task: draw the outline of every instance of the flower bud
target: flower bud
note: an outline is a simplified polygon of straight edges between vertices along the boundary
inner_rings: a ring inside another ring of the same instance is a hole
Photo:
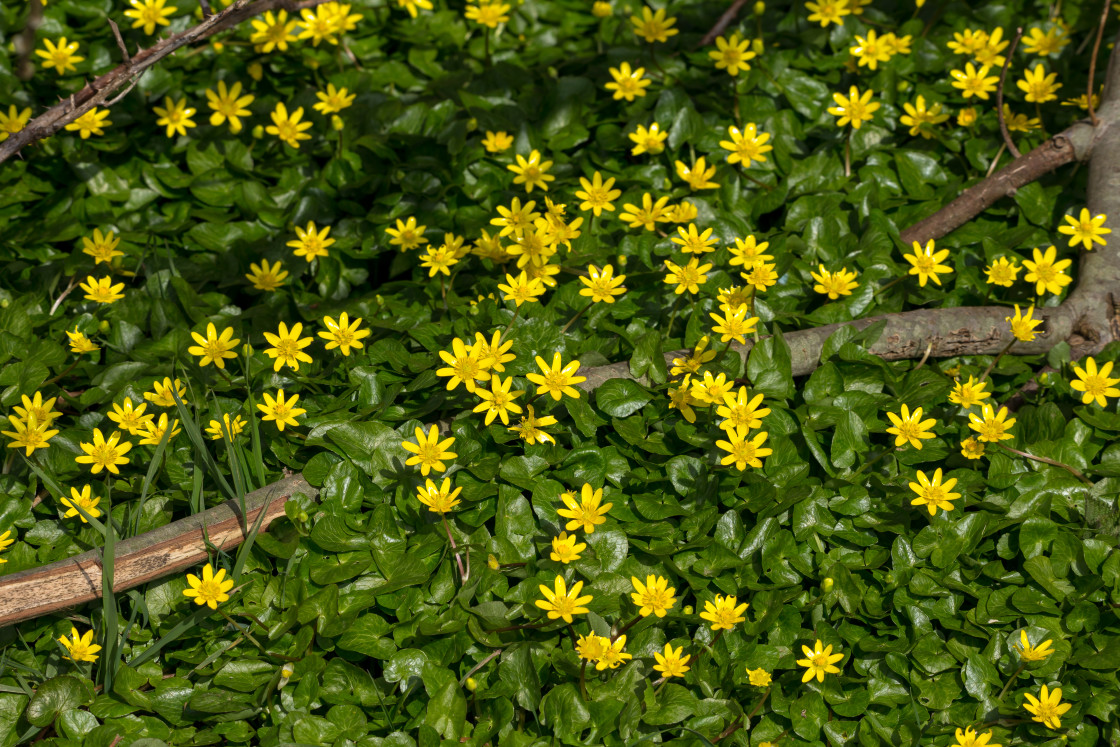
[[[471,692],[475,692],[478,687],[478,682],[472,677],[468,677],[465,683],[467,690]]]
[[[687,605],[682,608],[683,615],[692,615],[694,610],[691,605]]]
[[[335,131],[339,131],[344,130],[345,124],[341,117],[336,114],[331,116],[331,123],[332,127]]]
[[[610,3],[600,0],[593,4],[592,9],[592,13],[594,17],[602,19],[608,17],[612,14],[612,8]]]
[[[247,70],[252,79],[259,82],[263,77],[263,68],[260,63],[254,62],[249,65]]]
[[[765,11],[766,6],[762,0],[758,0],[754,5],[753,9],[754,15],[758,16],[762,15]]]
[[[908,90],[911,86],[910,82],[906,80],[899,80],[896,85],[896,90],[900,92],[904,92]]]
[[[246,357],[250,357],[254,353],[254,349],[249,343],[245,343],[242,347],[242,354]]]
[[[110,322],[107,320],[102,320],[99,324],[99,330],[101,333],[105,333],[109,332],[110,328]]]
[[[261,139],[264,135],[264,127],[258,124],[253,128],[252,133],[252,137],[256,139]]]
[[[277,686],[278,689],[282,689],[288,682],[294,672],[294,663],[288,662],[282,666],[280,673],[280,679]]]
[[[754,51],[756,55],[760,55],[765,51],[765,47],[764,41],[760,38],[756,38],[752,40],[751,47],[753,52]]]
[[[4,298],[6,299],[0,299],[0,308],[1,308],[5,309],[9,307],[10,303],[9,299]]]
[[[467,120],[467,131],[472,132],[478,129],[478,119],[473,117]]]
[[[621,267],[625,267],[627,263],[628,259],[625,255],[620,254],[616,258],[616,263]]]
[[[488,555],[487,563],[489,568],[495,571],[499,570],[500,566],[498,559],[492,554]]]
[[[297,516],[298,520],[302,523],[306,523],[309,519],[308,515],[305,511],[301,511]]]
[[[823,581],[821,586],[823,591],[827,593],[833,589],[834,585],[834,580],[830,577],[826,577]]]
[[[305,63],[311,70],[316,70],[320,67],[320,63],[316,59],[312,58],[308,58]]]

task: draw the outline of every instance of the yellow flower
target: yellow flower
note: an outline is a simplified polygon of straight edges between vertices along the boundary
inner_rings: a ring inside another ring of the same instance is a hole
[[[269,114],[274,124],[266,127],[266,133],[273,135],[293,148],[300,148],[299,141],[308,140],[312,137],[304,131],[312,127],[311,121],[301,122],[304,112],[303,107],[296,108],[290,115],[284,103],[278,101],[275,110]]]
[[[734,382],[727,381],[725,373],[721,373],[714,377],[710,371],[705,371],[701,380],[691,380],[692,395],[698,402],[706,404],[718,404],[723,403],[726,395],[732,391]]]
[[[700,366],[715,358],[715,351],[706,350],[710,338],[705,335],[700,340],[688,358],[673,358],[670,373],[673,377],[684,374],[686,384],[689,377],[699,373]]]
[[[710,59],[714,60],[716,69],[726,70],[729,75],[736,77],[741,69],[745,72],[751,69],[748,61],[756,57],[756,53],[750,49],[750,42],[746,40],[740,40],[738,33],[733,33],[728,40],[722,36],[716,37],[716,45],[717,49],[708,53]]]
[[[132,28],[143,28],[145,34],[150,35],[154,33],[157,25],[166,27],[170,23],[167,19],[178,11],[174,6],[166,7],[166,0],[129,0],[133,8],[123,12],[125,16],[134,19]]]
[[[1012,286],[1021,267],[1012,260],[1001,256],[985,269],[987,276],[987,283],[1007,287]]]
[[[911,501],[911,505],[926,506],[931,516],[935,516],[938,509],[953,511],[952,501],[960,498],[960,494],[950,492],[957,482],[956,478],[951,478],[942,483],[942,468],[936,468],[931,481],[922,470],[917,471],[918,482],[910,482],[908,487],[919,496]]]
[[[78,131],[81,139],[87,139],[92,135],[100,136],[104,134],[104,127],[110,126],[112,122],[107,119],[109,115],[109,110],[99,110],[94,107],[64,127],[66,131]]]
[[[953,87],[961,90],[963,98],[967,99],[973,96],[986,101],[997,86],[998,76],[988,76],[991,67],[985,65],[981,66],[978,72],[971,62],[966,64],[964,71],[956,69],[950,71],[950,76],[954,78]]]
[[[98,657],[96,652],[100,651],[102,647],[93,643],[93,629],[80,636],[76,628],[72,626],[71,631],[71,639],[63,636],[57,640],[67,649],[67,654],[64,658],[70,659],[74,663],[85,661],[90,662],[96,661]]]
[[[441,486],[437,487],[430,478],[425,481],[425,487],[417,487],[419,502],[428,507],[431,512],[442,515],[453,510],[455,506],[459,505],[460,501],[457,497],[463,488],[458,487],[451,491],[451,482],[449,478],[444,478]]]
[[[545,599],[534,600],[535,606],[547,611],[547,617],[551,620],[562,619],[567,623],[571,623],[574,615],[587,613],[589,608],[582,606],[594,600],[591,595],[579,596],[583,586],[583,581],[576,581],[569,590],[562,576],[556,575],[553,589],[542,584],[538,587]]]
[[[1069,382],[1072,390],[1083,392],[1082,401],[1086,405],[1094,401],[1101,407],[1107,407],[1107,397],[1120,397],[1120,390],[1113,385],[1120,383],[1120,379],[1110,378],[1109,375],[1113,369],[1113,362],[1109,361],[1104,363],[1098,371],[1097,363],[1093,357],[1086,357],[1084,368],[1075,364],[1074,371],[1079,379]]]
[[[116,250],[121,238],[116,236],[112,230],[104,234],[98,229],[94,229],[92,241],[89,237],[82,236],[83,252],[94,259],[95,265],[103,262],[109,264],[115,257],[124,256],[124,253]]]
[[[721,459],[721,465],[726,466],[732,464],[740,471],[745,470],[748,465],[757,469],[762,468],[763,464],[761,458],[772,454],[773,450],[762,446],[768,438],[767,431],[761,431],[752,438],[747,438],[748,433],[744,430],[725,431],[729,440],[719,440],[715,442],[717,447],[729,453]]]
[[[490,379],[491,385],[490,392],[480,388],[474,391],[483,401],[474,408],[473,412],[485,412],[484,425],[490,425],[496,417],[500,418],[503,424],[508,426],[510,413],[518,414],[523,409],[512,401],[524,393],[523,391],[510,391],[513,381],[513,376],[508,377],[503,383],[499,376],[494,376]]]
[[[665,617],[667,611],[675,605],[675,587],[667,587],[668,581],[663,576],[647,575],[644,585],[637,577],[632,576],[631,581],[635,591],[631,595],[632,601],[639,609],[640,617],[647,617],[652,614],[659,618]]]
[[[1106,214],[1091,215],[1087,207],[1082,209],[1077,219],[1069,215],[1062,216],[1067,225],[1058,226],[1058,232],[1070,236],[1069,245],[1074,246],[1080,242],[1085,250],[1094,249],[1093,244],[1105,245],[1107,240],[1102,237],[1113,231],[1104,225],[1107,218]]]
[[[727,342],[733,340],[740,344],[745,344],[745,335],[755,332],[759,318],[755,316],[747,317],[750,309],[744,305],[735,310],[721,309],[724,313],[722,317],[714,313],[710,313],[710,317],[717,323],[713,326],[713,332],[721,335],[721,342]]]
[[[274,359],[274,371],[279,371],[285,364],[298,372],[300,362],[312,363],[313,359],[302,350],[312,344],[313,338],[300,338],[303,328],[302,322],[293,324],[290,330],[284,322],[280,322],[277,335],[266,331],[263,336],[272,347],[265,349],[265,354]]]
[[[341,10],[342,18],[335,17],[340,10],[337,3],[329,2],[324,4],[317,9],[304,8],[300,10],[301,20],[299,26],[303,27],[297,39],[301,40],[310,38],[316,47],[323,41],[337,45],[339,40],[335,36],[343,31],[342,25],[348,21],[349,5],[345,6],[345,10]],[[357,15],[354,22],[362,17]]]
[[[555,417],[551,416],[536,417],[532,406],[526,405],[526,413],[521,419],[519,424],[508,428],[531,446],[539,441],[543,443],[555,443],[554,439],[541,428],[551,425],[555,425],[557,421]]]
[[[961,453],[966,459],[975,460],[982,458],[985,453],[985,446],[974,437],[968,437],[961,442]]]
[[[820,0],[820,2],[806,2],[805,6],[810,12],[808,22],[819,22],[822,28],[834,23],[841,26],[844,24],[843,17],[852,14],[848,4],[848,0]]]
[[[147,407],[147,403],[140,403],[138,407],[134,408],[130,397],[125,397],[123,405],[113,404],[113,412],[107,413],[108,418],[116,424],[119,429],[128,431],[132,435],[138,435],[141,431],[146,430],[146,422],[153,420],[153,415],[144,412]]]
[[[107,276],[99,279],[92,276],[87,276],[87,282],[78,284],[80,288],[86,292],[85,299],[99,303],[110,304],[124,297],[123,291],[125,283],[112,284],[112,279]]]
[[[618,68],[609,68],[609,72],[614,81],[605,84],[605,89],[613,92],[614,101],[624,99],[628,102],[632,102],[636,98],[645,96],[647,87],[651,85],[652,81],[644,78],[645,69],[640,67],[632,70],[629,62],[622,62]]]
[[[602,654],[596,662],[596,670],[601,671],[608,669],[617,669],[624,661],[632,659],[632,655],[623,651],[626,643],[626,635],[621,635],[611,643],[608,638],[608,644],[604,649]]]
[[[988,743],[992,736],[993,732],[989,731],[982,735],[978,735],[975,730],[970,727],[966,727],[963,731],[958,728],[955,733],[956,744],[951,747],[1002,747],[1002,745],[995,743]]]
[[[80,493],[75,487],[71,487],[71,498],[61,497],[59,502],[68,509],[63,518],[79,517],[83,524],[88,523],[86,516],[81,513],[84,512],[95,519],[103,513],[98,508],[101,498],[97,496],[91,496],[91,485],[85,485]]]
[[[94,343],[82,333],[75,329],[74,331],[66,330],[66,335],[68,336],[71,352],[78,354],[91,353],[95,353],[100,350],[99,346]]]
[[[963,383],[958,380],[949,396],[950,402],[957,404],[966,410],[975,405],[980,405],[983,400],[991,397],[990,393],[985,391],[986,382],[978,382],[970,375],[968,381]]]
[[[295,406],[299,398],[300,394],[294,394],[285,401],[284,390],[278,389],[275,399],[267,392],[262,393],[264,404],[257,404],[257,408],[265,414],[261,418],[263,422],[274,421],[279,431],[283,432],[285,426],[298,426],[299,424],[296,418],[305,414],[307,410]]]
[[[1024,709],[1032,714],[1032,720],[1041,723],[1048,728],[1055,730],[1061,728],[1060,716],[1067,712],[1073,706],[1068,703],[1060,703],[1062,690],[1058,687],[1049,692],[1047,685],[1042,685],[1038,699],[1030,693],[1023,694],[1028,702],[1023,704]]]
[[[743,279],[748,287],[752,287],[757,292],[763,292],[777,283],[778,278],[775,265],[761,262],[756,262],[749,272],[743,272],[739,274]]]
[[[886,433],[896,436],[894,446],[899,447],[908,443],[916,449],[920,450],[922,446],[920,439],[930,439],[936,436],[930,429],[936,425],[936,419],[921,420],[923,410],[920,406],[911,413],[907,405],[903,404],[900,411],[900,416],[888,411],[887,416],[894,426],[886,429]]]
[[[1038,64],[1031,70],[1025,70],[1023,79],[1016,82],[1017,87],[1026,93],[1025,100],[1028,102],[1043,103],[1057,99],[1056,92],[1063,84],[1056,83],[1056,73],[1047,74],[1042,64]]]
[[[714,251],[714,244],[718,243],[718,238],[712,236],[713,228],[708,228],[699,233],[695,224],[691,223],[686,227],[677,227],[678,237],[671,237],[670,241],[681,246],[681,251],[687,254],[694,254],[699,255]]]
[[[602,19],[608,17],[612,14],[612,8],[610,3],[605,0],[596,0],[592,6],[592,15],[597,18]]]
[[[555,562],[560,562],[566,565],[580,558],[580,553],[587,548],[586,543],[577,543],[577,537],[574,535],[568,535],[566,531],[562,531],[559,536],[552,538],[550,559]]]
[[[177,394],[180,400],[185,404],[187,403],[186,392],[179,379],[172,381],[169,377],[165,377],[162,382],[158,381],[153,382],[153,392],[145,392],[143,397],[155,405],[162,407],[172,407],[176,405],[175,394]]]
[[[834,664],[843,659],[844,655],[840,653],[832,654],[832,645],[824,647],[822,642],[818,639],[813,650],[806,646],[802,646],[802,650],[806,658],[796,661],[797,665],[806,667],[806,671],[803,675],[802,682],[806,683],[815,677],[819,683],[823,683],[825,674],[837,674],[841,670]]]
[[[720,141],[720,147],[730,152],[727,158],[729,164],[743,163],[744,167],[749,168],[752,162],[756,160],[761,163],[767,160],[764,154],[774,149],[765,143],[770,139],[770,133],[758,133],[756,123],[749,123],[741,130],[735,126],[729,126],[728,130],[730,141]]]
[[[165,97],[164,101],[165,107],[153,107],[154,111],[159,117],[157,125],[166,126],[166,133],[169,138],[176,134],[186,135],[186,130],[198,126],[192,119],[197,110],[192,107],[187,107],[185,98],[174,101],[169,97]]]
[[[236,81],[228,89],[224,81],[219,81],[217,85],[217,92],[207,89],[205,93],[208,100],[208,105],[214,112],[210,117],[210,125],[217,126],[222,124],[228,119],[231,132],[235,134],[242,130],[241,117],[248,117],[251,113],[247,108],[255,99],[254,95],[248,94],[241,96],[242,84]]]
[[[1044,32],[1039,27],[1033,27],[1022,39],[1025,51],[1029,54],[1034,54],[1042,56],[1047,56],[1058,54],[1070,41],[1067,34],[1063,33],[1060,28],[1051,28]]]
[[[691,167],[680,161],[676,161],[675,166],[678,176],[688,184],[692,190],[712,189],[720,187],[719,183],[709,181],[716,174],[716,166],[707,167],[704,156],[700,156]]]
[[[669,271],[663,281],[669,284],[677,284],[673,292],[679,295],[687,292],[694,294],[698,292],[700,286],[705,284],[707,280],[707,272],[712,268],[712,264],[700,265],[698,260],[694,256],[686,265],[679,265],[667,260],[665,264]]]
[[[770,673],[760,667],[754,670],[747,669],[747,674],[751,685],[757,687],[764,688],[770,686],[772,679]]]
[[[535,201],[527,201],[523,206],[519,198],[513,197],[509,208],[502,206],[496,207],[500,217],[490,219],[490,224],[501,227],[499,237],[508,236],[521,237],[527,230],[533,227],[536,220],[540,217],[540,213],[532,211],[536,204]]]
[[[526,272],[522,271],[517,277],[506,273],[506,284],[498,284],[498,290],[502,292],[504,300],[513,300],[518,307],[524,303],[538,301],[540,296],[544,294],[546,289],[542,281],[538,278],[529,278]]]
[[[654,202],[651,194],[644,192],[641,207],[628,203],[624,205],[620,219],[628,223],[630,228],[634,229],[642,227],[649,231],[655,231],[657,223],[669,221],[667,206],[669,196],[663,196]]]
[[[1029,272],[1025,276],[1025,282],[1032,282],[1036,284],[1036,294],[1041,296],[1044,292],[1048,292],[1059,295],[1064,287],[1072,282],[1072,278],[1064,273],[1065,269],[1072,264],[1072,260],[1066,259],[1056,261],[1056,247],[1051,246],[1043,253],[1036,248],[1032,250],[1033,260],[1023,260],[1023,264]]]
[[[526,373],[526,378],[533,383],[538,385],[537,395],[549,394],[555,401],[559,401],[564,394],[577,400],[580,395],[573,385],[586,381],[586,377],[575,375],[580,366],[579,361],[574,360],[565,365],[562,362],[561,353],[555,352],[551,366],[540,356],[536,356],[535,360],[542,373]]]
[[[1010,41],[1002,40],[1003,29],[997,26],[982,46],[974,54],[975,60],[981,64],[998,68],[1002,67],[1005,61],[1005,57],[999,53],[1009,45]]]
[[[745,386],[741,386],[736,396],[730,392],[724,395],[723,403],[717,406],[716,415],[725,419],[719,424],[720,428],[730,433],[732,431],[745,433],[752,429],[761,427],[763,417],[771,413],[770,408],[760,407],[764,395],[760,393],[751,398]]]
[[[682,677],[691,669],[686,665],[692,656],[683,654],[683,646],[674,649],[670,644],[666,642],[663,653],[654,652],[654,657],[657,663],[653,666],[653,670],[659,672],[665,680],[674,677]]]
[[[613,303],[615,296],[621,295],[626,292],[626,288],[621,285],[625,281],[626,275],[613,276],[613,267],[609,263],[600,270],[596,265],[592,264],[588,266],[588,277],[579,276],[579,280],[585,287],[579,290],[579,295],[591,298],[593,303]]]
[[[744,612],[749,607],[748,603],[737,604],[737,596],[723,596],[716,593],[714,604],[710,601],[705,601],[705,610],[698,617],[711,623],[711,630],[731,630],[737,624],[745,621]]]
[[[514,140],[513,136],[503,131],[494,132],[487,131],[482,142],[485,149],[490,153],[501,153],[512,147]]]
[[[333,84],[328,83],[326,92],[316,92],[316,96],[319,100],[317,103],[313,104],[313,108],[323,114],[337,113],[351,106],[356,98],[356,94],[349,94],[348,89],[344,87],[336,89]]]
[[[1003,109],[1006,126],[1010,132],[1028,132],[1041,128],[1041,122],[1039,118],[1031,118],[1023,114],[1013,114],[1008,104],[1004,103]]]
[[[104,469],[113,474],[119,474],[119,465],[128,464],[130,460],[124,455],[133,448],[129,441],[120,441],[121,435],[118,431],[114,431],[107,442],[99,428],[94,428],[92,443],[78,443],[84,454],[75,458],[75,462],[79,464],[89,464],[92,474],[98,474]]]
[[[408,467],[419,463],[422,476],[427,476],[430,471],[443,472],[446,468],[444,461],[453,459],[459,455],[448,450],[455,442],[454,436],[440,442],[437,426],[432,425],[427,436],[419,426],[414,429],[417,445],[405,440],[400,446],[414,455],[408,458],[405,463]]]
[[[264,20],[252,19],[251,23],[254,30],[249,40],[257,45],[259,50],[264,53],[270,53],[275,49],[286,52],[289,43],[298,40],[295,32],[298,22],[294,19],[289,21],[287,10],[280,9],[275,17],[271,11],[267,11],[264,15]]]
[[[732,255],[730,262],[732,266],[741,265],[744,270],[751,269],[756,263],[772,260],[773,256],[765,253],[769,246],[769,242],[757,242],[753,233],[744,239],[734,238],[735,246],[727,248]]]
[[[7,530],[0,535],[0,552],[2,552],[12,544],[14,543],[15,539],[9,539],[12,530]],[[0,557],[0,564],[7,563],[6,559]]]
[[[935,102],[927,108],[924,96],[918,95],[914,104],[904,103],[903,108],[906,113],[899,120],[901,124],[910,127],[909,134],[913,136],[920,136],[927,140],[935,135],[927,126],[935,126],[949,120],[949,114],[941,112],[941,103]]]
[[[54,397],[43,398],[41,392],[36,391],[32,398],[25,394],[21,395],[22,406],[16,405],[14,409],[18,416],[26,421],[34,418],[36,422],[49,426],[62,414],[54,409],[59,400]]]
[[[151,419],[146,420],[141,434],[144,438],[138,442],[142,445],[147,445],[158,446],[161,442],[168,429],[168,417],[166,413],[160,415],[158,422],[155,422]],[[180,421],[176,418],[171,425],[171,432],[168,440],[182,431],[178,427]]]
[[[965,107],[960,110],[957,117],[957,125],[964,127],[970,127],[975,124],[978,118],[978,113],[975,107]]]
[[[49,39],[44,39],[44,49],[36,51],[36,55],[44,59],[42,66],[46,68],[55,68],[57,75],[62,76],[65,72],[76,70],[76,64],[86,59],[76,54],[79,48],[79,42],[68,42],[65,36],[59,39],[57,45]]]
[[[416,217],[410,217],[405,221],[397,219],[395,228],[388,228],[384,231],[392,237],[388,244],[399,246],[402,252],[418,247],[429,242],[423,235],[426,229],[425,225],[417,225]]]
[[[657,122],[653,122],[648,129],[642,125],[637,125],[636,131],[628,135],[629,139],[636,144],[630,153],[635,156],[647,153],[652,155],[661,154],[664,150],[664,143],[669,134],[662,130]]]
[[[412,18],[418,17],[418,8],[426,10],[433,10],[433,5],[431,0],[397,0],[398,6],[406,9]]]
[[[877,70],[879,62],[886,62],[890,60],[893,48],[890,42],[890,36],[879,37],[873,29],[862,35],[855,35],[856,44],[849,49],[850,54],[857,58],[859,67],[867,66],[872,71]]]
[[[26,126],[30,119],[32,111],[30,107],[25,107],[21,113],[14,104],[11,104],[7,113],[0,110],[0,142],[5,141],[10,136],[22,131]]]
[[[519,154],[515,156],[516,164],[507,165],[507,169],[516,175],[513,181],[514,184],[523,184],[527,193],[531,193],[533,189],[538,187],[543,191],[548,192],[548,182],[556,180],[554,176],[546,172],[554,165],[552,161],[542,161],[540,151],[533,149],[527,159]]]
[[[284,284],[284,280],[288,277],[289,273],[282,269],[282,262],[271,263],[266,259],[262,259],[261,265],[250,263],[251,272],[245,275],[255,289],[267,292],[275,291]]]
[[[498,372],[505,372],[504,364],[516,360],[516,355],[509,352],[513,343],[512,339],[503,341],[501,332],[495,330],[489,343],[480,331],[475,333],[476,339],[475,345],[477,349],[480,363],[484,370],[492,370]]]
[[[913,242],[914,254],[903,254],[904,259],[912,265],[907,274],[919,276],[919,286],[924,288],[928,280],[932,279],[937,285],[941,285],[939,274],[951,274],[954,270],[947,265],[941,264],[948,257],[950,252],[947,248],[936,252],[934,239],[930,239],[923,248],[917,240]]]
[[[215,575],[212,565],[208,563],[204,566],[201,580],[196,575],[188,573],[186,577],[189,588],[183,591],[183,595],[189,598],[193,598],[196,604],[209,606],[213,611],[219,603],[228,601],[229,597],[228,592],[234,587],[234,580],[225,578],[225,568],[219,569]]]
[[[1026,342],[1033,341],[1036,335],[1034,328],[1042,324],[1044,320],[1032,318],[1034,306],[1029,307],[1027,313],[1023,315],[1018,304],[1015,304],[1015,316],[1005,317],[1005,321],[1009,321],[1013,336],[1018,340]]]
[[[877,102],[872,102],[871,99],[874,93],[872,89],[868,89],[861,94],[855,85],[849,87],[849,94],[846,98],[842,93],[833,93],[832,97],[837,106],[827,108],[827,112],[837,117],[837,126],[842,127],[850,123],[854,129],[859,129],[863,122],[872,121],[874,112],[882,106]]]
[[[187,353],[201,357],[199,364],[201,368],[213,363],[219,369],[225,369],[225,359],[230,359],[238,357],[232,350],[241,340],[237,338],[232,338],[233,330],[230,326],[225,328],[219,336],[214,323],[208,323],[205,337],[196,332],[190,332],[197,345],[188,347]]]
[[[1007,418],[1008,411],[1006,407],[1001,407],[997,414],[991,405],[982,405],[981,414],[969,413],[970,428],[978,433],[978,437],[981,442],[994,443],[1012,438],[1012,434],[1006,432],[1017,422],[1015,418]]]
[[[226,439],[232,442],[236,436],[241,434],[245,426],[245,422],[239,414],[231,419],[229,413],[222,413],[222,421],[211,419],[206,431],[211,440],[221,440]]]
[[[650,7],[643,7],[641,17],[631,16],[630,20],[634,28],[635,34],[651,43],[668,41],[669,37],[676,35],[680,32],[673,27],[677,21],[675,17],[666,17],[666,12],[663,8],[651,13]]]
[[[585,483],[581,490],[580,501],[576,500],[574,493],[566,492],[562,493],[560,497],[566,508],[557,509],[558,516],[569,519],[564,528],[570,531],[580,528],[587,534],[594,533],[596,526],[603,524],[606,520],[605,516],[614,503],[602,504],[603,488],[593,489],[591,485]]]
[[[857,273],[848,271],[845,267],[833,272],[826,269],[823,265],[819,265],[819,274],[810,272],[811,277],[815,280],[814,291],[823,295],[827,295],[830,300],[835,300],[841,296],[849,296],[858,285],[856,281]]]
[[[351,348],[358,349],[364,349],[364,344],[360,341],[370,335],[370,329],[359,329],[362,322],[362,318],[356,318],[351,322],[346,312],[341,312],[337,321],[329,316],[325,316],[321,322],[327,329],[316,334],[327,342],[324,349],[329,350],[338,348],[344,356],[349,356]]]
[[[669,389],[667,393],[670,399],[669,408],[679,410],[688,423],[695,423],[696,417],[692,405],[700,404],[693,396],[691,388],[688,385],[687,381],[683,381],[678,387]]]
[[[1020,640],[1020,644],[1017,648],[1020,654],[1021,660],[1030,662],[1045,660],[1053,651],[1049,650],[1053,640],[1046,640],[1036,646],[1031,645],[1025,629],[1021,631]]]
[[[467,5],[465,12],[465,17],[491,29],[496,29],[499,24],[508,22],[510,18],[507,14],[511,9],[510,5],[497,2],[481,2],[477,5]]]
[[[587,635],[580,635],[575,644],[575,648],[580,658],[588,662],[596,662],[611,644],[610,639],[606,637],[597,635],[592,632]]]

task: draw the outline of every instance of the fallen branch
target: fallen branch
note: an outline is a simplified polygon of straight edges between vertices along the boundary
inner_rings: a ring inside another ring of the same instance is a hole
[[[0,144],[0,164],[29,144],[50,137],[87,112],[98,106],[111,106],[110,97],[119,90],[135,82],[146,70],[184,46],[195,44],[264,12],[281,8],[292,13],[321,4],[327,0],[238,0],[228,8],[208,17],[192,28],[164,39],[147,49],[140,50],[130,58],[120,41],[125,59],[124,63],[87,84],[82,89],[29,122],[23,130],[13,134]]]

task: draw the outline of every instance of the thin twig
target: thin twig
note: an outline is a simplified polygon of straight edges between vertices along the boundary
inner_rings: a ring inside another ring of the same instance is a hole
[[[1016,158],[1020,158],[1021,154],[1012,139],[1005,120],[1003,95],[1006,77],[1015,51],[1023,33],[1023,27],[1018,27],[1002,66],[997,93],[997,113],[1001,133],[1010,153]]]
[[[1085,475],[1075,468],[1069,465],[1048,458],[1035,455],[1008,446],[998,441],[997,445],[1006,450],[1023,457],[1053,466],[1059,467],[1067,471],[1076,478],[1092,488],[1093,484]]]
[[[199,0],[200,5],[202,10],[203,17],[208,18],[214,14],[208,1],[209,0]]]
[[[52,316],[68,295],[72,292],[78,281],[77,275],[73,275],[68,286],[53,303],[50,309],[48,316]]]
[[[460,686],[463,686],[469,678],[497,656],[501,654],[503,650],[499,648],[495,650],[470,670],[468,672],[459,682]]]
[[[1099,119],[1096,115],[1093,103],[1093,96],[1094,82],[1097,59],[1110,6],[1110,0],[1105,0],[1103,6],[1098,28],[1098,32],[1096,38],[1090,62],[1087,93],[1087,106],[1089,118],[1095,128],[1099,123]]]
[[[125,98],[136,86],[142,77],[145,71],[143,71],[133,78],[127,88],[118,95],[105,103],[105,107],[111,107]]]
[[[110,18],[108,22],[113,32],[119,48],[121,50],[123,59],[126,64],[131,63],[131,58],[118,26],[115,21]]]
[[[14,44],[18,57],[18,61],[16,66],[17,74],[22,80],[28,80],[32,78],[35,72],[35,67],[33,61],[33,50],[35,42],[36,32],[41,24],[43,17],[43,4],[38,0],[32,0],[30,4],[28,20],[21,34],[15,37]]]
[[[736,0],[720,17],[715,25],[706,33],[697,46],[699,48],[710,44],[725,31],[735,18],[743,6],[746,4],[747,0]]]
[[[925,365],[929,358],[932,352],[933,348],[933,342],[930,342],[927,346],[924,354],[917,366],[915,367],[914,371],[921,369]]]

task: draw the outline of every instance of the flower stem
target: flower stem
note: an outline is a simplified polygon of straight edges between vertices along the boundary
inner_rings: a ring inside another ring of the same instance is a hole
[[[1022,662],[1020,665],[1010,677],[1005,685],[995,700],[1002,702],[1002,699],[1020,673],[1022,672],[1026,665],[1026,662]]]
[[[1001,359],[1014,345],[1017,339],[1012,339],[1012,341],[1000,351],[984,372],[980,379],[981,383],[987,380],[988,377]]]
[[[1006,450],[1022,457],[1064,469],[1080,481],[1091,487],[1094,484],[1085,475],[1075,468],[1069,465],[1048,458],[1035,455],[1007,446],[1000,442],[996,444]]]
[[[611,639],[612,643],[622,636],[632,627],[643,619],[641,615],[638,615],[632,620],[620,629],[611,633]]]
[[[445,514],[441,514],[441,518],[451,547],[454,553],[455,557],[460,573],[461,583],[465,584],[469,578],[469,570],[465,570],[463,562],[452,534],[450,526]],[[468,565],[469,563],[469,555],[468,557]]]
[[[575,314],[564,326],[561,330],[560,334],[562,335],[593,305],[594,301],[588,303]]]
[[[697,669],[702,661],[705,653],[710,650],[714,650],[714,647],[718,641],[722,636],[724,632],[724,628],[721,628],[713,639],[710,644],[703,647],[697,656],[696,667]]]
[[[874,296],[877,296],[885,291],[901,282],[906,279],[909,275],[903,275],[893,280],[887,284],[879,288],[874,294]]]
[[[504,341],[506,334],[510,332],[514,324],[519,317],[520,311],[520,306],[517,306],[514,314],[509,323],[500,336],[498,345],[500,346]]]
[[[584,701],[590,701],[586,688],[586,676],[587,660],[583,660],[581,666],[579,687],[580,685],[580,691]]]
[[[851,128],[846,128],[845,147],[844,154],[845,176],[850,178],[851,174]]]

